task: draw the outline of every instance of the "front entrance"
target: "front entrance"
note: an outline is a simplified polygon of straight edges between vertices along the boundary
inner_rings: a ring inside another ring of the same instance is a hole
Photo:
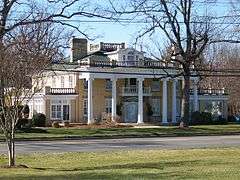
[[[135,123],[137,122],[138,112],[138,103],[136,102],[124,102],[124,122],[127,123]]]

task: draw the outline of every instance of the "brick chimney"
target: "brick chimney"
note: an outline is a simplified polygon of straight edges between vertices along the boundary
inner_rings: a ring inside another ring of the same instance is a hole
[[[75,62],[79,60],[83,57],[87,55],[87,43],[88,45],[87,39],[81,38],[77,38],[73,37],[71,40],[70,44],[71,48],[70,58],[70,62]]]

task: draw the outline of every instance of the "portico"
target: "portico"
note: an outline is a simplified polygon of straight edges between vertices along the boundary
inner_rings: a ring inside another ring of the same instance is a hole
[[[116,113],[118,104],[127,105],[127,107],[121,107],[121,111],[127,111],[121,114],[123,122],[127,122],[127,120],[125,119],[134,118],[129,121],[131,122],[135,122],[138,124],[143,124],[145,120],[146,116],[146,103],[151,103],[152,98],[158,99],[160,107],[160,116],[156,118],[158,122],[164,125],[177,123],[179,112],[176,110],[179,109],[177,102],[177,98],[179,98],[177,91],[177,89],[181,82],[181,79],[175,78],[175,79],[159,77],[159,87],[161,87],[158,92],[152,90],[151,81],[153,79],[148,76],[140,76],[118,75],[112,74],[110,78],[109,78],[110,74],[108,74],[105,78],[103,74],[91,74],[89,73],[86,78],[88,86],[87,93],[87,105],[88,109],[87,118],[87,123],[89,124],[93,123],[95,118],[94,114],[95,104],[96,104],[93,100],[93,90],[97,88],[93,86],[93,82],[100,79],[110,79],[112,85],[111,90],[109,95],[111,99],[111,116],[113,120],[120,115]],[[198,104],[197,86],[194,90],[194,108],[196,111]],[[126,79],[136,78],[136,85],[129,85],[122,82],[126,82]],[[129,100],[124,104],[124,99],[128,98],[133,97],[134,100]],[[131,113],[132,116],[126,118],[126,113]],[[150,108],[155,108],[152,103]],[[134,114],[138,114],[135,116]]]

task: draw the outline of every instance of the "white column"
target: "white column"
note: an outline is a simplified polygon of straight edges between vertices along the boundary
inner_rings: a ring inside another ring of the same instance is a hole
[[[167,110],[168,105],[167,102],[168,104],[167,95],[168,95],[167,92],[167,79],[163,79],[163,87],[162,102],[162,124],[166,124],[168,123],[167,118],[168,113]]]
[[[91,77],[87,79],[88,83],[88,112],[87,110],[88,114],[88,124],[94,123],[93,122],[93,108],[92,93],[92,84],[93,80]]]
[[[176,115],[177,110],[177,106],[176,102],[177,98],[176,93],[176,86],[177,80],[175,79],[173,80],[172,89],[172,123],[176,123],[176,117],[177,113]]]
[[[116,111],[117,98],[116,89],[116,83],[117,79],[113,78],[112,80],[111,78],[112,84],[112,120],[116,120],[113,118],[116,118],[116,114],[117,116]]]
[[[198,91],[197,80],[194,80],[193,82],[194,100],[193,105],[194,103],[194,111],[199,111],[199,107],[198,96]]]
[[[143,78],[139,78],[138,81],[138,121],[137,123],[139,124],[144,123],[143,120],[143,83],[144,79]]]

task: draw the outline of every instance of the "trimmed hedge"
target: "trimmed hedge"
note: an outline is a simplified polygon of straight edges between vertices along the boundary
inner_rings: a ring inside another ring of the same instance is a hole
[[[197,111],[192,113],[191,118],[190,125],[217,125],[226,124],[229,122],[226,119],[220,116],[219,115],[218,119],[214,119],[211,113],[207,112],[199,112]]]
[[[33,115],[32,120],[32,125],[36,127],[45,127],[46,125],[46,116],[44,114],[40,113],[37,113]]]

